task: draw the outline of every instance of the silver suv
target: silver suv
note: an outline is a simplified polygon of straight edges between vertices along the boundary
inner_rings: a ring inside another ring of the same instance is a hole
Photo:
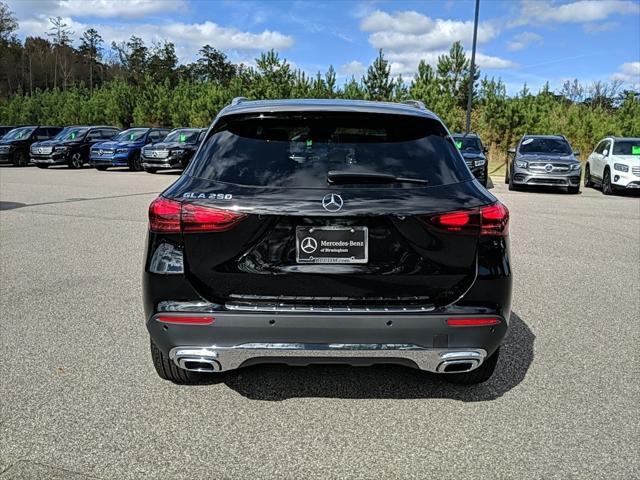
[[[505,177],[505,183],[509,183],[509,190],[517,190],[525,186],[549,186],[566,188],[569,193],[579,193],[580,187],[581,164],[577,157],[580,153],[573,150],[566,137],[557,135],[524,135],[520,141],[516,149],[510,149],[509,153],[514,156],[508,166]]]

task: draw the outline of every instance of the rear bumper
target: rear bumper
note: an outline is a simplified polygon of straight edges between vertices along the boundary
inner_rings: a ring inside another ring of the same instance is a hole
[[[214,362],[212,371],[228,370],[259,363],[275,362],[289,364],[332,363],[338,362],[357,365],[381,363],[398,363],[433,372],[443,372],[443,362],[465,360],[474,369],[481,365],[485,358],[497,349],[507,331],[507,320],[496,315],[489,315],[500,320],[498,325],[475,327],[454,327],[447,325],[447,318],[484,317],[488,315],[436,314],[380,314],[372,315],[338,314],[300,314],[236,313],[223,311],[201,315],[212,315],[215,319],[211,325],[187,325],[163,323],[157,320],[159,314],[154,315],[147,321],[147,328],[154,343],[174,360],[178,366],[185,368],[184,359],[203,358]],[[183,315],[200,315],[196,311]]]
[[[358,365],[365,365],[383,362],[405,363],[426,371],[441,373],[448,373],[470,371],[479,367],[486,359],[486,351],[479,349],[439,349],[423,348],[413,344],[355,344],[259,343],[224,347],[214,346],[205,348],[197,347],[177,347],[170,350],[169,356],[179,368],[195,371],[216,372],[231,370],[255,363],[275,362],[296,365],[324,362],[336,362]]]

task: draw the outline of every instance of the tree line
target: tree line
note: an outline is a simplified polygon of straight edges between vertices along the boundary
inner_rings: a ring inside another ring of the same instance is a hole
[[[390,64],[381,51],[362,77],[339,82],[334,67],[311,76],[296,68],[274,51],[262,53],[251,67],[233,64],[224,53],[210,45],[203,45],[193,63],[179,63],[173,43],[167,41],[148,45],[139,37],[132,36],[128,41],[106,47],[100,33],[91,27],[78,35],[78,47],[74,46],[75,33],[58,17],[49,19],[51,26],[44,37],[28,37],[22,42],[14,35],[19,25],[6,4],[0,2],[0,124],[109,124],[125,127],[136,125],[205,127],[236,95],[255,99],[292,98],[334,98],[403,101],[409,99],[420,100],[443,119],[452,132],[464,129],[465,107],[470,83],[470,62],[460,42],[454,43],[448,53],[439,57],[434,67],[421,60],[416,76],[409,79],[392,76]],[[559,133],[567,136],[577,150],[589,152],[597,140],[606,135],[640,136],[640,93],[622,89],[621,82],[595,82],[586,86],[575,80],[566,82],[559,91],[552,91],[547,83],[538,93],[531,92],[525,84],[518,94],[509,96],[501,79],[482,77],[477,67],[473,82],[474,108],[472,114],[472,130],[479,133],[490,149],[494,160],[502,159],[506,151],[523,134]]]

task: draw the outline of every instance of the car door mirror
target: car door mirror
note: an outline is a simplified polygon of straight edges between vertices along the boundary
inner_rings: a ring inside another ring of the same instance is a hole
[[[486,154],[488,153],[488,148],[484,147],[483,149],[483,153]]]
[[[606,150],[603,150],[602,154],[604,158],[605,157],[608,156],[608,149],[604,149]]]
[[[515,155],[516,153],[516,149],[514,148],[510,148],[509,150],[508,148],[508,153],[512,155]]]
[[[573,152],[576,157],[580,155],[580,151],[576,150]]]

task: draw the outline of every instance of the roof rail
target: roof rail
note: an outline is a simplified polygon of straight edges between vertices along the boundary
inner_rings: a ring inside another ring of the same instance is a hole
[[[425,104],[422,101],[410,99],[400,102],[403,104],[409,105],[419,109],[426,110]]]
[[[243,102],[249,100],[245,97],[239,96],[240,97],[236,97],[231,100],[231,105],[234,106],[239,104]]]

